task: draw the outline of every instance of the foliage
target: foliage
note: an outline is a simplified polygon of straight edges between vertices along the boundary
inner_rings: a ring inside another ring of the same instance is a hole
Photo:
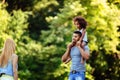
[[[11,37],[15,40],[17,49],[16,50],[16,54],[18,54],[19,58],[18,67],[19,65],[18,71],[19,69],[19,79],[22,80],[30,80],[28,79],[35,80],[67,80],[69,74],[70,64],[72,63],[66,64],[62,63],[61,61],[61,57],[64,53],[66,49],[66,45],[71,41],[72,32],[77,29],[74,25],[73,21],[72,21],[74,17],[79,15],[85,17],[88,23],[87,31],[88,35],[90,51],[90,58],[87,62],[86,67],[86,80],[118,80],[120,76],[119,77],[120,69],[119,71],[120,49],[120,18],[119,13],[120,15],[120,10],[119,1],[115,0],[75,0],[77,1],[71,0],[62,0],[64,1],[55,0],[49,1],[51,0],[25,0],[27,1],[21,0],[6,0],[6,4],[0,4],[0,47],[2,50],[3,44],[6,38]],[[21,4],[18,3],[23,3]]]
[[[42,41],[46,44],[44,45],[57,45],[58,43],[59,50],[61,45],[59,44],[63,44],[64,48],[66,44],[72,40],[70,40],[71,34],[75,29],[72,22],[72,18],[77,15],[81,15],[85,17],[87,20],[89,25],[88,25],[89,27],[87,28],[89,40],[89,44],[91,51],[91,57],[89,61],[88,61],[90,65],[86,65],[87,67],[87,76],[86,74],[87,79],[91,80],[93,79],[97,80],[106,79],[113,79],[117,80],[119,77],[118,73],[120,72],[117,69],[119,68],[117,64],[119,60],[118,59],[120,58],[116,57],[113,57],[113,54],[114,55],[118,56],[119,51],[117,50],[116,46],[118,46],[119,42],[118,36],[119,38],[118,26],[120,25],[119,16],[120,12],[116,6],[112,4],[108,4],[105,0],[101,1],[102,2],[93,0],[88,2],[90,2],[91,3],[87,3],[87,5],[81,2],[82,5],[78,4],[80,3],[79,1],[75,1],[71,3],[65,3],[64,8],[60,9],[60,13],[56,14],[58,15],[54,17],[48,17],[47,20],[52,23],[50,24],[51,31],[44,31],[42,32],[44,36],[46,39]],[[58,68],[58,69],[59,70],[54,73],[56,77],[63,76],[64,75],[68,74],[69,71],[66,71],[64,74],[61,70],[60,72],[60,69],[66,70],[64,68],[66,65],[63,66]],[[59,40],[60,38],[61,42],[57,43]],[[62,55],[65,51],[62,52],[62,49],[61,51]],[[109,63],[112,61],[113,61],[113,63]],[[111,74],[107,74],[110,72],[111,72]],[[66,80],[66,76],[64,79]],[[43,39],[43,37],[40,38]],[[63,40],[64,42],[64,43],[62,42]],[[101,62],[102,60],[102,64]],[[90,72],[89,70],[90,68]],[[60,34],[57,34],[58,33]],[[57,75],[58,73],[58,76]]]

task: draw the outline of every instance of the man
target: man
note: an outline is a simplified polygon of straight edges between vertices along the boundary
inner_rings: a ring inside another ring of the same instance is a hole
[[[73,20],[74,22],[75,27],[76,25],[77,30],[81,32],[82,34],[82,35],[79,41],[83,41],[81,42],[81,46],[84,50],[85,47],[88,47],[87,42],[88,44],[87,35],[86,29],[87,27],[87,22],[84,18],[80,16],[76,16]],[[84,58],[81,58],[81,63],[85,64],[84,63]]]
[[[80,31],[74,31],[72,38],[72,42],[71,43],[67,45],[67,47],[66,51],[62,57],[62,61],[65,63],[67,63],[71,60],[72,61],[70,73],[69,78],[68,80],[85,80],[85,62],[84,64],[80,63],[80,61],[82,57],[86,60],[90,59],[89,58],[89,53],[88,55],[89,51],[89,48],[87,47],[86,46],[84,50],[83,50],[80,45],[81,44],[79,40],[80,39],[82,35]]]

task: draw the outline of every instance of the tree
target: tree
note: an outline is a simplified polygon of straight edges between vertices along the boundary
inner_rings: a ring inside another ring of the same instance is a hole
[[[77,1],[72,2],[72,0],[71,1],[65,1],[67,2],[61,10],[61,12],[56,15],[58,16],[52,17],[48,17],[47,20],[50,21],[50,29],[52,30],[42,32],[42,36],[41,38],[45,46],[57,45],[56,47],[61,51],[61,55],[64,53],[64,50],[60,50],[61,46],[63,48],[70,40],[71,34],[74,29],[75,31],[75,28],[73,26],[72,20],[74,16],[80,15],[85,17],[87,19],[89,26],[87,29],[88,33],[89,40],[89,44],[91,51],[91,57],[89,61],[89,64],[87,64],[87,71],[86,76],[88,80],[92,80],[113,79],[117,80],[119,77],[118,72],[119,74],[119,64],[117,64],[119,60],[118,55],[119,52],[117,48],[115,47],[117,47],[119,43],[118,36],[119,38],[118,26],[120,25],[119,18],[120,11],[114,4],[110,4],[105,1],[106,0],[98,1],[99,0],[95,1],[90,0],[86,2],[86,1],[81,2]],[[62,64],[60,65],[62,66],[58,65],[59,67],[54,73],[56,74],[54,75],[58,80],[58,77],[65,77],[64,79],[66,79],[66,75],[68,74],[68,69],[66,70],[64,68],[64,67],[69,68]],[[59,70],[61,69],[62,69],[66,72]],[[43,37],[46,37],[46,39],[43,39]],[[62,57],[60,56],[59,56],[60,59]],[[109,73],[111,74],[108,74]]]
[[[82,1],[76,0],[77,1],[71,0],[65,0],[61,1],[57,0],[50,1],[46,0],[25,0],[27,1],[21,0],[20,1],[14,0],[6,0],[6,4],[0,4],[0,39],[1,40],[0,45],[1,49],[6,38],[11,37],[15,40],[17,47],[16,53],[19,55],[19,61],[18,65],[19,73],[19,79],[24,80],[29,80],[27,79],[36,80],[67,80],[67,79],[69,72],[69,65],[71,64],[65,64],[61,63],[61,57],[65,51],[66,47],[66,46],[71,40],[72,32],[76,29],[72,21],[74,17],[79,15],[85,17],[88,23],[88,25],[87,29],[89,42],[90,52],[91,57],[90,58],[86,65],[87,69],[86,76],[86,80],[101,80],[110,79],[118,80],[120,76],[119,75],[119,62],[120,56],[119,58],[120,48],[120,40],[119,36],[120,32],[120,27],[119,15],[120,13],[119,2],[116,3],[117,0],[113,0],[113,2],[110,0],[80,0]],[[7,2],[8,4],[7,8],[6,9]],[[18,4],[18,3],[22,3],[23,4]],[[25,3],[30,3],[28,4]]]

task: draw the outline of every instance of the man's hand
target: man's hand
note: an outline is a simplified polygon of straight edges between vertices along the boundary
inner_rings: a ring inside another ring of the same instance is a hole
[[[74,45],[74,43],[72,42],[68,44],[67,47],[67,48],[71,49]]]
[[[76,45],[77,47],[81,47],[81,41],[77,41]]]
[[[70,55],[70,51],[73,46],[74,46],[74,42],[72,42],[68,44],[67,47],[66,51],[62,57],[62,62],[68,63],[70,60],[69,61]]]

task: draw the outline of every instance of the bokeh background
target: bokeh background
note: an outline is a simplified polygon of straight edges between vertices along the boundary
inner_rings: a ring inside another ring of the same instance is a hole
[[[69,72],[70,67],[70,63],[68,64],[63,64],[61,61],[61,57],[64,53],[66,49],[66,45],[71,41],[72,32],[77,29],[76,28],[73,23],[73,18],[76,16],[83,16],[87,21],[88,22],[87,31],[89,43],[88,44],[90,48],[90,58],[87,62],[86,67],[86,80],[120,80],[120,0],[0,0],[0,49],[2,49],[5,40],[10,37],[14,39],[16,43],[16,53],[19,57],[18,66],[19,66],[18,71],[19,69],[19,80],[67,80]]]

